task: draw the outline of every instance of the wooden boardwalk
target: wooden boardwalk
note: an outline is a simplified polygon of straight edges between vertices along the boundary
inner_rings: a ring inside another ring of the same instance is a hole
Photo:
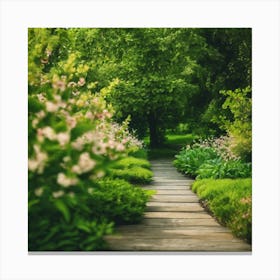
[[[152,169],[154,173],[154,180],[152,184],[142,188],[156,190],[156,193],[148,203],[146,211],[142,223],[135,225],[127,225],[116,227],[116,234],[105,237],[108,243],[111,251],[192,251],[199,252],[203,251],[226,252],[232,252],[251,251],[251,246],[243,241],[233,236],[229,230],[217,223],[215,219],[204,210],[199,203],[198,197],[190,190],[190,185],[194,181],[177,172],[172,165],[171,160],[156,160],[152,162]]]

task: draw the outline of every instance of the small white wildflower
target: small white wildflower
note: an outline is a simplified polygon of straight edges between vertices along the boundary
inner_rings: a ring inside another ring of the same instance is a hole
[[[40,197],[43,193],[44,189],[41,187],[36,189],[35,190],[34,192],[36,196]]]
[[[50,127],[48,126],[43,128],[42,127],[42,132],[45,137],[52,141],[57,139],[57,137],[54,130]]]
[[[81,77],[78,82],[79,87],[80,86],[83,86],[85,83],[85,79],[82,77]]]
[[[61,146],[65,146],[70,140],[70,136],[67,132],[63,133],[62,132],[57,134],[57,139],[60,145]]]
[[[52,194],[54,198],[58,198],[64,195],[64,191],[62,190],[54,192]]]
[[[79,158],[78,165],[80,167],[81,173],[79,174],[87,172],[93,169],[96,165],[96,161],[95,161],[90,157],[89,153],[85,152],[86,153],[82,153]]]
[[[79,181],[75,178],[69,178],[63,173],[59,173],[57,179],[57,183],[62,186],[64,187],[68,187],[74,185],[76,185],[78,182]]]
[[[78,138],[73,142],[72,142],[71,146],[76,150],[80,151],[82,150],[84,146],[84,142],[82,138]]]
[[[46,110],[49,112],[56,112],[58,110],[59,106],[59,105],[49,101],[48,101],[44,104],[46,104]]]
[[[32,127],[35,128],[36,128],[39,122],[40,121],[36,118],[32,120]]]

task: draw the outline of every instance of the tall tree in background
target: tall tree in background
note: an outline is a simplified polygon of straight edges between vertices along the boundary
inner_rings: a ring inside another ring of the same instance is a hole
[[[226,119],[231,120],[234,116],[229,109],[221,109],[226,97],[218,92],[222,90],[234,90],[238,88],[244,88],[251,85],[251,29],[241,28],[139,28],[119,29],[111,28],[107,29],[69,29],[73,39],[72,47],[80,51],[80,59],[94,62],[86,77],[114,107],[116,111],[116,117],[118,121],[125,120],[130,114],[131,118],[130,126],[136,130],[140,136],[144,136],[147,130],[149,131],[151,147],[162,144],[165,128],[173,128],[180,122],[188,123],[190,129],[198,129],[199,133],[203,132],[208,135],[226,133],[221,123]]]
[[[195,70],[198,66],[196,62],[195,58],[199,49],[203,47],[203,41],[194,29],[170,29],[162,28],[158,29],[154,28],[145,29],[141,28],[131,29],[104,29],[99,30],[93,34],[92,31],[84,30],[79,30],[80,38],[78,43],[83,49],[88,47],[88,41],[97,51],[90,55],[95,55],[104,52],[100,56],[103,60],[100,65],[98,72],[107,75],[107,80],[111,80],[111,87],[106,91],[102,93],[108,101],[112,102],[119,118],[125,118],[130,114],[132,121],[132,126],[139,131],[144,133],[148,126],[150,138],[150,143],[152,147],[158,146],[162,143],[165,129],[176,125],[178,121],[182,121],[185,113],[185,108],[189,99],[198,93],[198,86],[192,82],[193,77]]]

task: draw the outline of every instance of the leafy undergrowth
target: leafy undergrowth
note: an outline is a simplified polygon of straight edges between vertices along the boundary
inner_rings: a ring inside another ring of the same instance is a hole
[[[122,169],[136,167],[140,167],[148,169],[150,169],[151,165],[150,162],[142,158],[128,157],[126,157],[116,162],[114,165],[115,168]]]
[[[176,159],[172,162],[178,170],[185,174],[198,179],[204,179],[209,178],[214,179],[233,178],[247,178],[251,177],[252,165],[250,162],[245,162],[233,154],[229,147],[228,138],[223,136],[223,137],[201,141],[192,145],[188,145],[179,152],[175,157]]]
[[[252,181],[249,177],[245,179],[221,179],[217,180],[211,179],[204,179],[195,181],[192,186],[192,190],[197,194],[204,204],[213,214],[220,223],[230,228],[235,235],[243,239],[247,240],[250,244],[252,239],[251,233],[252,229]]]

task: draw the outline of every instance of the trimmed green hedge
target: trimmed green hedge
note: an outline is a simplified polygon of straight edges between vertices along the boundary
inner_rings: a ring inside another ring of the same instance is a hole
[[[111,169],[110,174],[111,177],[114,178],[123,179],[131,183],[136,184],[146,184],[152,181],[152,177],[153,175],[152,171],[149,170],[141,167],[135,166],[133,166],[133,167],[125,169]]]
[[[129,157],[127,157],[120,160],[115,163],[114,167],[118,169],[125,169],[137,166],[140,167],[147,168],[145,169],[150,169],[151,165],[150,162],[145,159],[141,158]]]
[[[252,179],[247,178],[245,179],[221,179],[217,180],[213,179],[204,179],[195,181],[192,186],[192,190],[196,193],[206,206],[214,215],[220,223],[225,225],[230,228],[235,235],[246,240],[251,244],[252,218]]]

